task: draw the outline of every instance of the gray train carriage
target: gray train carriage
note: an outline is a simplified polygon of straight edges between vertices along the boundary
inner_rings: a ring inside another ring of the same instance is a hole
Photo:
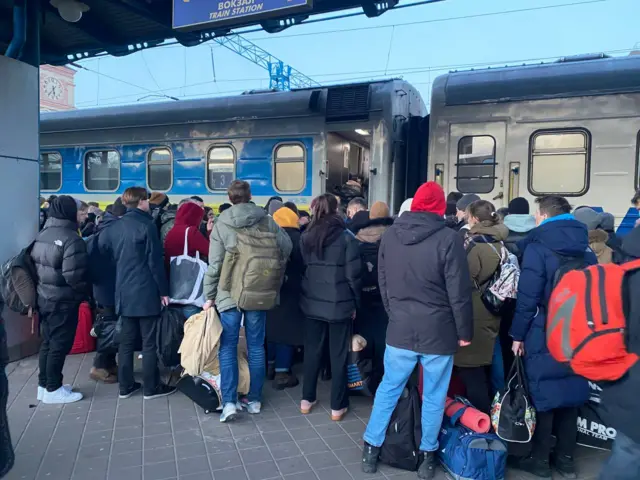
[[[558,194],[567,197],[574,206],[585,205],[604,209],[614,214],[622,234],[633,226],[638,213],[629,204],[639,184],[640,80],[640,56],[610,58],[603,55],[567,58],[554,63],[448,73],[436,79],[432,89],[428,178],[437,181],[448,191],[456,190],[465,193],[476,193],[500,207],[506,206],[512,198],[523,196],[532,202],[536,196]]]
[[[166,192],[172,202],[193,195],[201,196],[209,206],[227,202],[226,187],[235,177],[251,183],[255,203],[263,204],[274,194],[307,208],[314,196],[343,185],[351,175],[364,178],[369,202],[383,200],[396,209],[416,185],[415,170],[427,168],[424,162],[426,137],[418,128],[426,114],[426,107],[418,92],[409,84],[400,80],[385,81],[278,92],[249,92],[236,96],[89,109],[41,114],[41,149],[40,191],[42,195],[67,194],[106,206],[130,186],[142,185],[153,191]],[[412,178],[413,186],[407,186],[407,178]]]

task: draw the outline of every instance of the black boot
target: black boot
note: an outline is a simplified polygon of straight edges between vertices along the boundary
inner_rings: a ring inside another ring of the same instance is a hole
[[[369,474],[373,474],[377,472],[377,467],[378,459],[380,452],[380,447],[375,447],[365,442],[363,452],[361,469],[363,473]]]
[[[509,456],[507,464],[511,467],[528,473],[543,479],[552,479],[552,472],[548,461],[541,460],[534,457],[521,458]]]
[[[267,380],[271,381],[275,379],[276,374],[275,367],[275,362],[268,362],[267,367]]]
[[[273,388],[277,390],[283,390],[287,388],[293,388],[297,386],[299,382],[296,376],[291,372],[288,373],[286,372],[283,373],[279,372],[275,374],[275,378],[273,382]]]
[[[423,458],[418,470],[417,475],[419,479],[423,480],[427,480],[435,478],[437,461],[436,463],[436,451],[430,452],[420,452]]]
[[[577,475],[573,458],[569,455],[557,454],[553,454],[551,457],[551,464],[558,472],[562,477],[570,479],[576,479]]]

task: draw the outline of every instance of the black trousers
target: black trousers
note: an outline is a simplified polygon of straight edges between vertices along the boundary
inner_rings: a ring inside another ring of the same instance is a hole
[[[472,404],[475,408],[486,414],[490,414],[491,406],[491,366],[482,366],[478,367],[457,367],[456,372],[464,385],[466,390],[466,397]]]
[[[121,393],[127,393],[135,383],[133,371],[134,354],[138,338],[141,336],[142,340],[144,395],[154,395],[159,384],[159,372],[157,358],[157,347],[156,334],[158,317],[122,317],[122,328],[118,352],[119,360],[118,376]]]
[[[555,435],[557,439],[554,450],[557,455],[565,455],[573,457],[576,445],[577,437],[577,424],[578,408],[561,408],[550,411],[537,413],[537,422],[532,441],[532,456],[542,460],[548,461],[552,445],[552,435]]]
[[[39,386],[44,387],[50,392],[57,390],[63,385],[63,369],[65,360],[73,345],[78,323],[78,306],[68,310],[40,315],[40,328],[43,339],[41,345],[39,355]]]
[[[328,341],[329,349],[329,354],[332,373],[331,396],[331,410],[341,410],[349,405],[347,387],[347,359],[348,355],[351,329],[350,321],[331,323],[307,318],[305,326],[304,367],[303,399],[312,402],[316,401],[317,383],[322,364],[324,346]]]

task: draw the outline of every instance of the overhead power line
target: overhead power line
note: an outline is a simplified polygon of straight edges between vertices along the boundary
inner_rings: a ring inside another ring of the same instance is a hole
[[[410,75],[443,71],[481,67],[488,67],[505,66],[519,64],[529,64],[535,62],[553,61],[569,54],[561,54],[556,56],[537,57],[533,58],[502,60],[487,62],[465,63],[430,66],[399,67],[385,71],[384,69],[372,70],[361,70],[331,73],[318,73],[310,75],[315,78],[340,77],[332,80],[327,80],[322,84],[362,80],[374,80],[379,77],[391,77],[403,75]],[[163,89],[163,91],[153,91],[110,76],[86,67],[82,68],[88,71],[145,90],[149,93],[161,93],[188,88],[217,83],[233,83],[262,81],[265,79],[256,77],[250,78],[220,79],[210,80]],[[600,52],[609,55],[629,53],[632,49],[627,48]],[[100,101],[137,97],[139,93],[102,98]],[[83,105],[95,104],[95,101],[86,101],[77,103]],[[240,90],[221,92],[219,93],[230,93],[246,91],[246,88]],[[203,96],[207,93],[190,95],[193,96]],[[410,82],[414,84],[423,84],[423,82]],[[185,96],[177,95],[181,98]]]

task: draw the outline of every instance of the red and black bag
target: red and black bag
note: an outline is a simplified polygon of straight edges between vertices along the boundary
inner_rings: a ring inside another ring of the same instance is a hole
[[[593,381],[615,381],[622,377],[638,360],[638,356],[628,352],[626,344],[626,322],[623,297],[623,289],[626,274],[640,268],[640,259],[622,265],[610,264],[590,266],[582,270],[574,270],[567,273],[559,280],[550,297],[546,327],[547,345],[551,354],[557,361],[568,364],[575,373]]]

